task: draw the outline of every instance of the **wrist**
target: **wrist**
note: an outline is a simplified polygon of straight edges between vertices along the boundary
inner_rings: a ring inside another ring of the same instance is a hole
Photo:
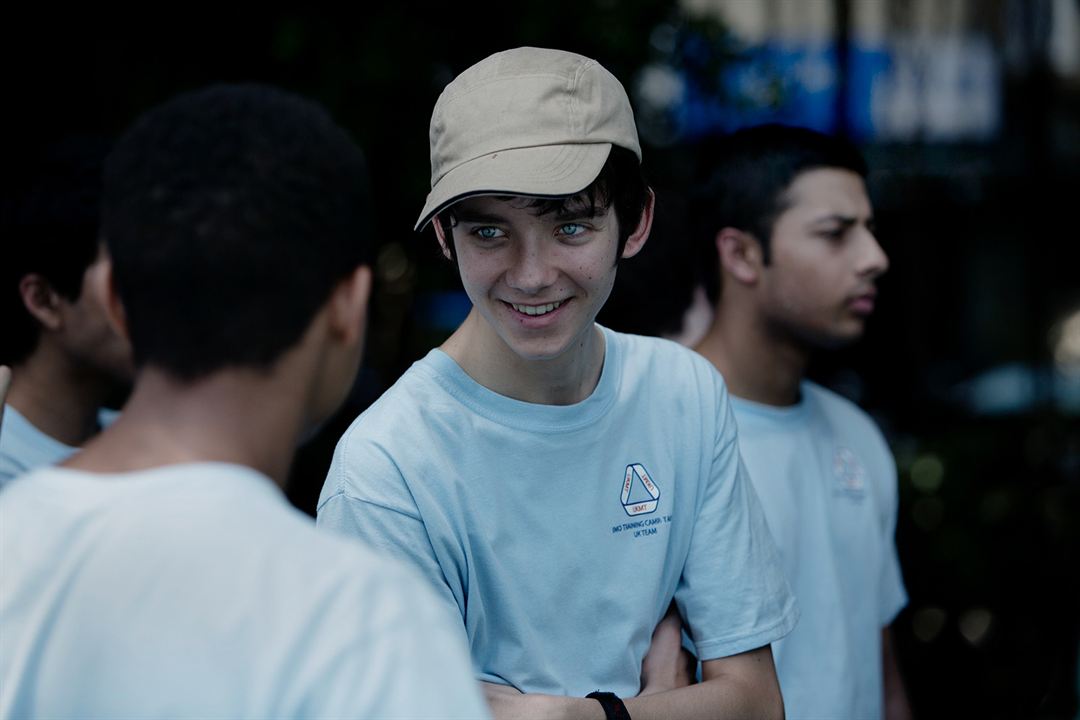
[[[586,697],[597,701],[603,710],[606,720],[631,720],[628,712],[621,698],[610,692],[595,691],[586,695]]]
[[[531,695],[527,694],[523,696],[529,702],[520,717],[541,718],[548,720],[606,720],[605,712],[601,705],[594,699],[569,696],[560,696],[541,694]]]

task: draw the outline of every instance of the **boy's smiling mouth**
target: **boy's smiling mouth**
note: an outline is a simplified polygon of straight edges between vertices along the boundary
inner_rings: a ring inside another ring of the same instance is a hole
[[[550,303],[535,305],[529,305],[513,303],[507,303],[514,311],[531,316],[536,316],[545,315],[552,312],[560,307],[566,301],[558,301]]]

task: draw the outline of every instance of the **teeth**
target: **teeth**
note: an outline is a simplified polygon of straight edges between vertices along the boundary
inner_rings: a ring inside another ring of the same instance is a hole
[[[511,303],[511,306],[518,312],[532,316],[543,315],[551,312],[561,306],[562,301],[540,305],[523,305]]]

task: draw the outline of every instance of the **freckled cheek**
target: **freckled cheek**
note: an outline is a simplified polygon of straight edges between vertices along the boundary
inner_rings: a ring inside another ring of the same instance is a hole
[[[467,287],[480,287],[494,285],[498,280],[502,273],[498,268],[459,264],[459,273],[463,284]]]

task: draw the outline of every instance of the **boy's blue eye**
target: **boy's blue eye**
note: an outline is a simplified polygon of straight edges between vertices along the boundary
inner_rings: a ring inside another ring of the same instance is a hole
[[[481,239],[488,240],[500,237],[502,233],[500,229],[492,226],[477,227],[473,232]]]
[[[579,223],[567,223],[559,227],[559,234],[564,236],[573,237],[584,233],[586,229],[585,226]]]

